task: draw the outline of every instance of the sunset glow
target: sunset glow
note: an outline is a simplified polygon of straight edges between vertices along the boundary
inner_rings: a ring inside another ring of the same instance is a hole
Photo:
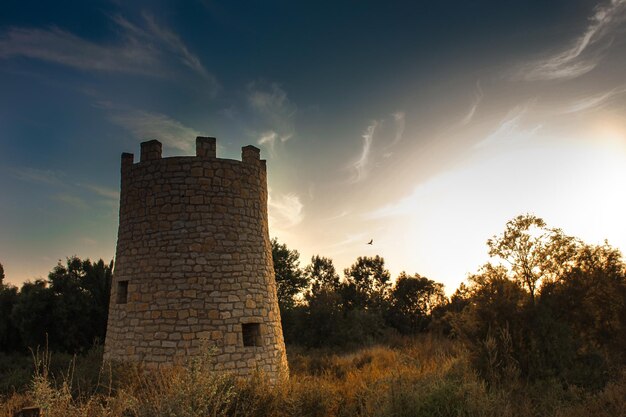
[[[459,2],[455,9],[434,5],[393,5],[379,2],[357,7],[320,5],[262,4],[247,7],[199,2],[191,4],[99,2],[100,8],[82,4],[72,17],[52,9],[31,15],[16,3],[0,7],[0,259],[9,282],[15,284],[45,276],[56,263],[67,256],[112,259],[115,250],[121,152],[139,153],[139,142],[155,138],[163,142],[165,156],[191,155],[197,135],[217,137],[219,157],[239,159],[241,145],[258,145],[268,167],[270,234],[300,252],[302,267],[316,254],[332,258],[340,272],[359,256],[381,255],[394,277],[403,270],[444,283],[449,294],[487,259],[486,239],[501,232],[508,219],[529,212],[593,245],[605,241],[626,252],[626,1],[575,1],[506,5],[495,2]]]

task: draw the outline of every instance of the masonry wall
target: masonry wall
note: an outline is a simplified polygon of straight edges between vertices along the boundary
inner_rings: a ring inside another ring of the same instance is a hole
[[[140,361],[150,365],[171,364],[197,353],[206,344],[216,346],[215,367],[245,376],[258,368],[274,379],[286,374],[287,365],[277,298],[267,219],[267,185],[265,161],[259,160],[259,150],[251,146],[242,148],[242,161],[216,159],[214,138],[198,138],[196,157],[161,158],[161,143],[154,141],[141,143],[141,162],[134,163],[133,154],[122,154],[122,171],[119,232],[105,348],[105,360]]]

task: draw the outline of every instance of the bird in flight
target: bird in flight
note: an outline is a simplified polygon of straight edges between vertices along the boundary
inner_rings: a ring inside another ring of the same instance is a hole
[[[372,239],[366,244],[371,245],[373,244],[373,239]]]

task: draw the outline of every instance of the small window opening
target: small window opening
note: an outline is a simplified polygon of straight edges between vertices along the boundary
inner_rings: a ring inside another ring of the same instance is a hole
[[[119,281],[117,284],[117,304],[125,304],[127,303],[128,293],[128,281]]]
[[[243,344],[245,347],[252,346],[262,346],[262,343],[260,327],[260,323],[243,323],[242,326]]]

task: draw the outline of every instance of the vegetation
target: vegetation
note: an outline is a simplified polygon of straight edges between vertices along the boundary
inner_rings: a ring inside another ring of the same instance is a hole
[[[494,260],[469,278],[470,286],[462,294],[457,292],[456,299],[464,299],[465,306],[460,312],[448,315],[455,332],[468,348],[473,358],[473,364],[483,378],[494,384],[517,376],[530,381],[557,378],[565,385],[571,384],[590,389],[599,389],[624,368],[626,338],[626,270],[619,251],[606,244],[599,246],[588,245],[555,229],[548,229],[541,219],[531,216],[520,216],[508,223],[504,233],[488,242]]]
[[[539,384],[504,384],[497,387],[488,386],[473,370],[467,354],[458,341],[431,335],[424,335],[411,339],[399,338],[389,347],[375,346],[340,355],[326,351],[306,351],[294,348],[288,350],[291,373],[290,379],[271,385],[259,374],[248,380],[238,380],[228,375],[211,372],[211,354],[194,359],[185,366],[150,371],[139,367],[101,368],[99,373],[86,372],[78,363],[64,376],[55,376],[46,370],[46,357],[37,358],[39,367],[27,391],[9,395],[0,402],[0,417],[26,405],[38,404],[48,417],[82,416],[86,417],[201,416],[283,417],[292,416],[348,417],[359,416],[455,416],[529,416],[589,416],[604,417],[623,416],[625,411],[626,379],[624,374],[597,393],[573,388],[565,390],[557,380],[547,380]],[[82,367],[97,366],[94,362],[83,362]]]
[[[445,304],[443,285],[416,274],[410,276],[403,272],[396,281],[395,285],[391,285],[391,277],[382,257],[359,257],[353,265],[344,270],[344,280],[340,279],[331,259],[316,255],[311,258],[311,263],[303,269],[299,268],[298,253],[273,239],[272,245],[276,276],[279,289],[278,294],[286,343],[312,348],[331,347],[337,349],[352,349],[384,341],[393,333],[416,334],[427,329],[434,309]],[[291,285],[290,289],[284,288]]]
[[[104,337],[112,264],[94,263],[71,258],[51,271],[48,280],[24,284],[20,290],[0,283],[0,370],[5,413],[21,405],[34,403],[46,407],[48,415],[156,416],[244,415],[257,416],[321,415],[393,416],[414,415],[437,416],[626,415],[626,267],[618,250],[608,245],[590,245],[545,224],[544,220],[525,214],[508,222],[503,233],[486,242],[491,259],[447,298],[441,284],[420,275],[403,273],[393,281],[381,257],[359,257],[341,279],[329,257],[313,256],[309,265],[300,268],[298,252],[273,239],[272,245],[279,300],[292,377],[269,387],[261,374],[246,382],[209,371],[212,354],[191,360],[187,366],[165,370],[99,368],[100,348],[88,349]],[[36,359],[36,372],[31,372],[22,352],[26,346],[44,346],[46,335],[51,351],[79,353],[70,369],[58,363],[70,363],[70,357],[56,354],[61,360]]]
[[[113,263],[105,264],[102,260],[92,263],[89,259],[82,261],[76,257],[67,258],[66,265],[59,262],[49,274],[47,280],[38,280],[24,283],[19,292],[15,286],[0,284],[0,352],[27,352],[29,348],[48,346],[52,351],[76,353],[88,350],[95,344],[103,341],[105,337]]]

